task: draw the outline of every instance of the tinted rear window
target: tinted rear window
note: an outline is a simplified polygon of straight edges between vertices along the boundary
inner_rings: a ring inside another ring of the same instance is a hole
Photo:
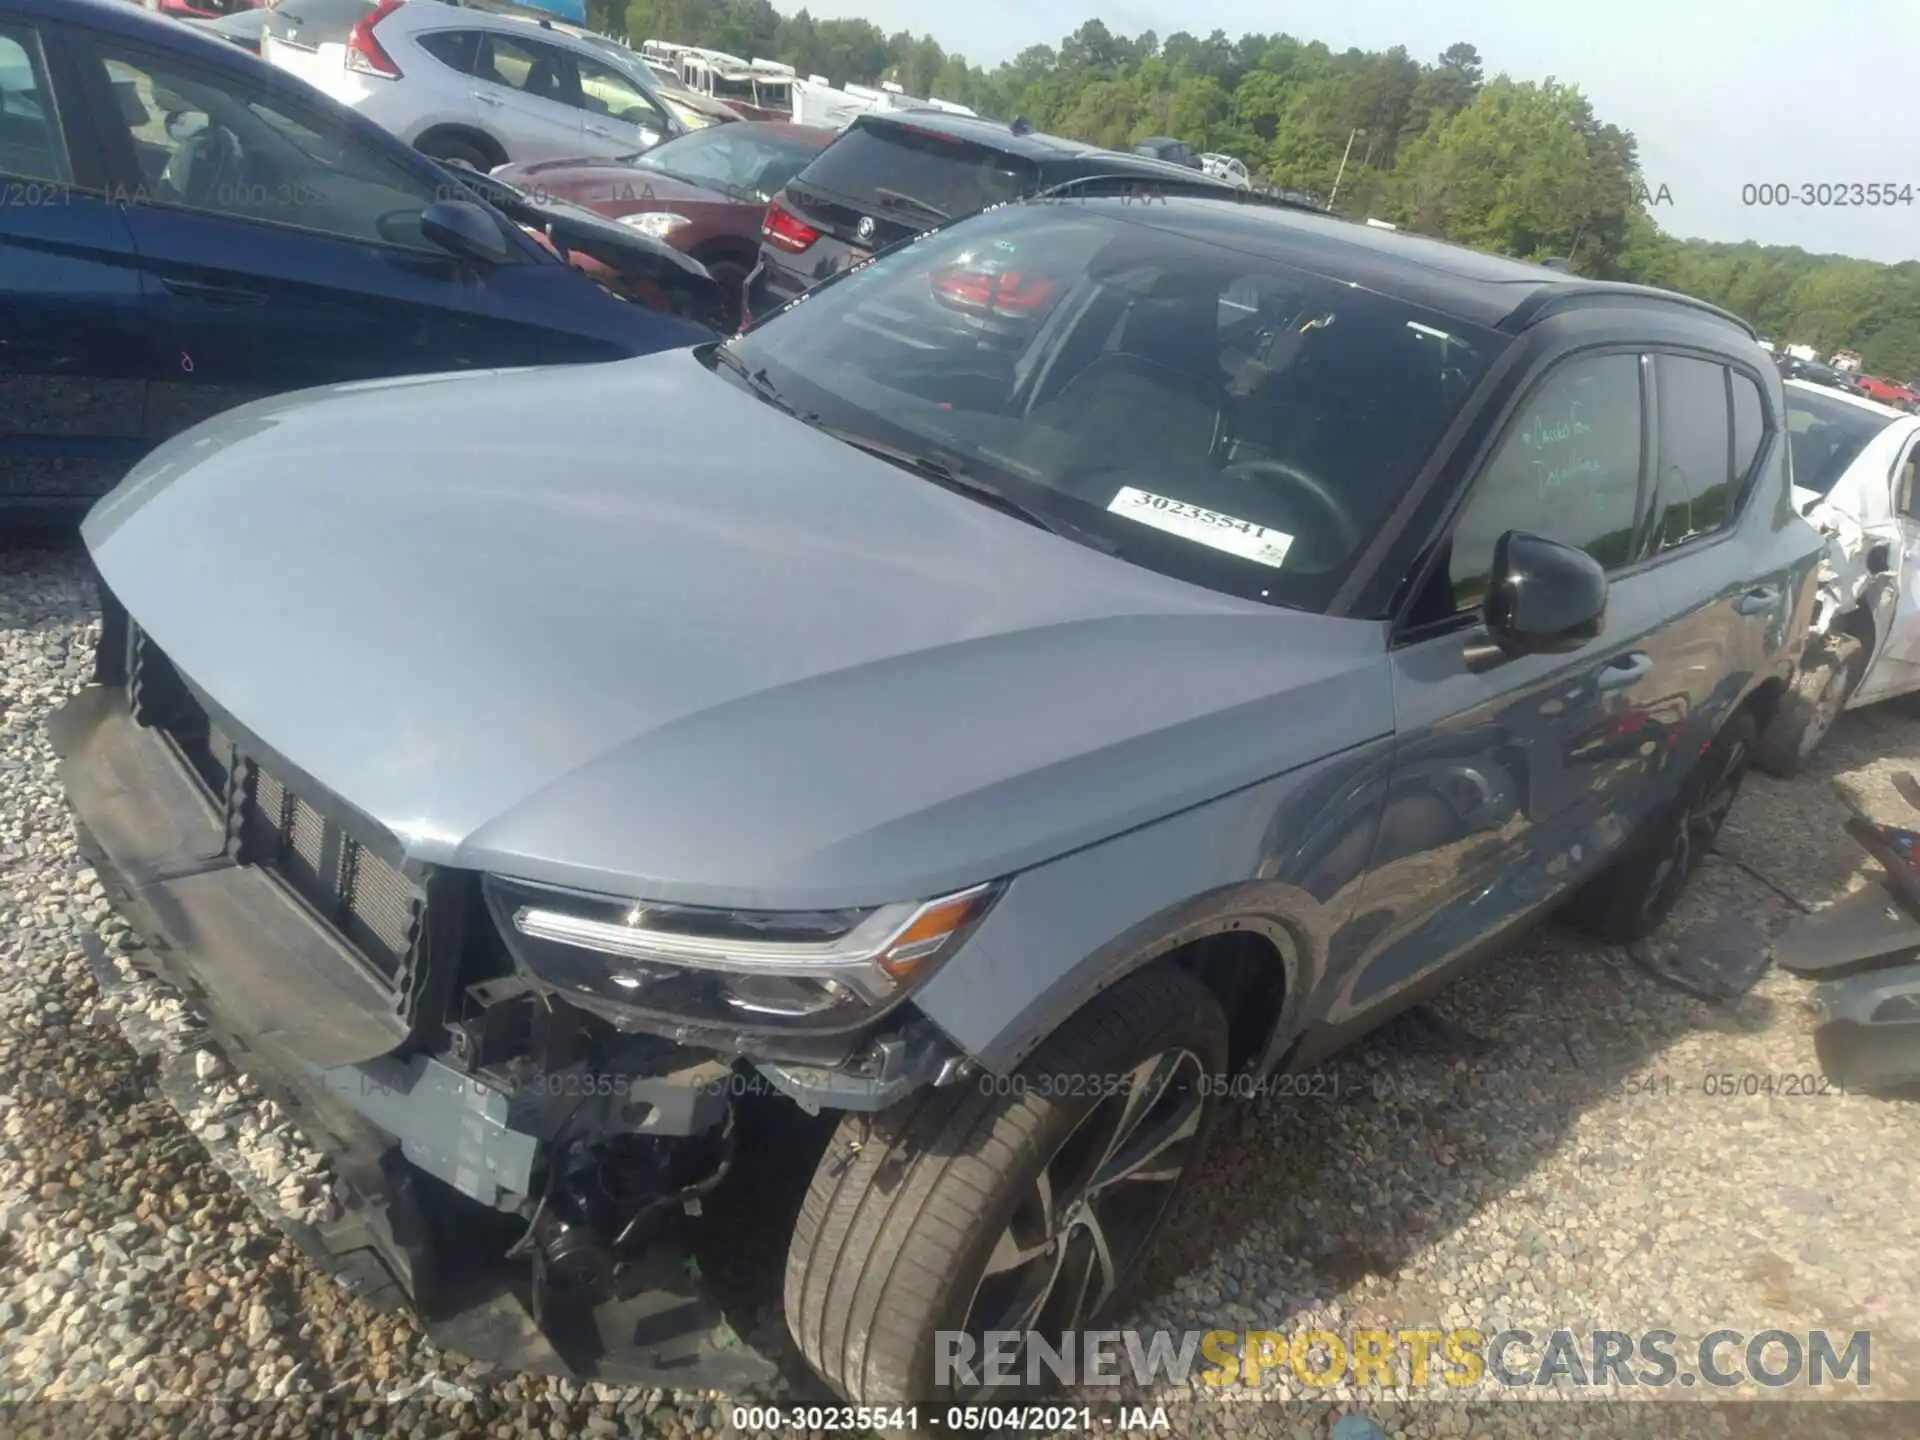
[[[1786,398],[1794,486],[1825,496],[1866,446],[1894,419],[1839,399],[1809,394],[1789,385]]]
[[[1034,186],[1038,172],[1031,162],[982,145],[899,124],[872,125],[855,124],[801,172],[800,184],[813,184],[844,197],[887,209],[904,221],[920,225],[932,224],[936,218],[924,205],[950,216],[970,214],[1018,196]]]

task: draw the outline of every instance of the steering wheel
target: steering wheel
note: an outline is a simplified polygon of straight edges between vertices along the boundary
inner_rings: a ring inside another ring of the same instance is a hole
[[[1327,529],[1337,535],[1344,548],[1343,553],[1350,553],[1360,548],[1366,538],[1341,501],[1325,482],[1288,462],[1271,459],[1246,459],[1230,464],[1221,472],[1224,477],[1253,481],[1277,481],[1288,494],[1304,498],[1317,516],[1327,522]]]
[[[184,141],[173,153],[159,176],[159,187],[169,192],[182,203],[202,208],[214,208],[220,204],[222,185],[232,187],[239,182],[242,172],[242,153],[238,138],[229,130],[217,124],[210,124],[206,129]]]

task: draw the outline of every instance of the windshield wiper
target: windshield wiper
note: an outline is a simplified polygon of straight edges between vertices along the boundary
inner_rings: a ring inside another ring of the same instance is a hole
[[[754,369],[722,343],[717,342],[705,347],[711,360],[740,377],[756,397],[807,423],[813,423],[812,418],[803,415],[781,395],[768,376],[765,368]]]
[[[801,415],[803,422],[845,444],[893,464],[958,493],[962,493],[1053,534],[1111,555],[1120,554],[1118,542],[1081,528],[1024,503],[984,479],[972,475],[950,460],[897,447],[826,423],[813,416]]]
[[[817,414],[802,411],[782,396],[763,368],[755,369],[723,345],[718,343],[705,347],[713,362],[739,376],[758,398],[828,436],[956,492],[982,502],[1055,535],[1111,555],[1121,554],[1119,543],[1027,505],[984,479],[971,475],[952,460],[897,447],[823,421]]]
[[[876,187],[873,192],[881,200],[897,208],[909,208],[917,210],[940,221],[946,221],[952,218],[947,212],[913,195],[883,187]]]

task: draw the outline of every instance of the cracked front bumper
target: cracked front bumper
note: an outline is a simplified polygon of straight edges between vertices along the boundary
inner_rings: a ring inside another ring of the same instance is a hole
[[[614,1296],[591,1311],[536,1324],[528,1267],[448,1238],[448,1194],[468,1171],[511,1192],[532,1166],[531,1138],[505,1129],[480,1092],[450,1100],[430,1061],[386,1058],[407,1040],[407,1028],[343,946],[267,872],[228,860],[221,820],[164,737],[134,722],[117,687],[95,684],[64,706],[48,724],[81,846],[113,905],[145,943],[137,964],[175,988],[221,1051],[272,1098],[331,1164],[338,1217],[318,1224],[295,1218],[228,1156],[216,1154],[253,1200],[329,1272],[371,1305],[416,1310],[435,1344],[507,1368],[604,1381],[739,1391],[772,1379],[774,1365],[739,1339],[683,1243],[669,1236],[624,1270]],[[192,1107],[192,1066],[163,1067],[163,1086],[176,1104]],[[119,978],[96,942],[93,967],[104,988]],[[341,1077],[370,1073],[380,1083],[355,1087]]]

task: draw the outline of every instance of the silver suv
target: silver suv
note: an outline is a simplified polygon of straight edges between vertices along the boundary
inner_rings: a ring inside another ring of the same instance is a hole
[[[1658,926],[1726,814],[1804,638],[1821,540],[1789,504],[1781,381],[1742,323],[1699,303],[1252,202],[1134,197],[1006,204],[903,245],[728,343],[608,364],[339,387],[240,408],[161,448],[94,511],[84,532],[107,593],[97,679],[56,720],[68,794],[110,892],[242,1065],[266,1078],[334,1154],[351,1216],[308,1241],[374,1289],[411,1295],[444,1347],[679,1388],[747,1384],[769,1372],[708,1302],[731,1267],[778,1287],[797,1350],[840,1395],[874,1403],[936,1398],[938,1341],[1080,1329],[1118,1304],[1237,1078],[1313,1064],[1554,909],[1616,942]]]

